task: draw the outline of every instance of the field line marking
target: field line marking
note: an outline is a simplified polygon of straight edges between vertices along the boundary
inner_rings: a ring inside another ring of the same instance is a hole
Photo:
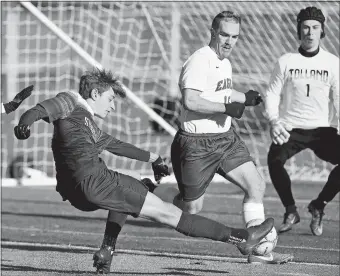
[[[135,239],[137,238],[159,240],[184,241],[189,242],[197,242],[208,243],[215,242],[207,239],[183,238],[177,237],[166,237],[144,236],[140,236],[132,235],[124,233],[120,235],[120,238],[130,238]],[[11,230],[36,231],[34,232],[48,232],[62,234],[68,234],[87,235],[102,236],[102,233],[83,232],[77,231],[54,230],[47,229],[33,228],[28,228],[24,229],[19,227],[14,227],[2,226],[2,230],[6,229]],[[318,248],[312,247],[294,246],[290,246],[278,245],[277,248],[295,249],[308,250],[321,251],[325,251],[340,252],[340,249],[334,248]]]
[[[242,263],[246,263],[246,257],[240,258],[242,257],[228,257],[205,255],[198,255],[182,253],[175,253],[161,252],[142,250],[136,250],[118,249],[114,252],[118,253],[133,254],[138,255],[157,256],[181,258],[194,259],[208,260],[215,261],[231,261],[235,262],[236,261]],[[43,243],[14,242],[8,241],[2,241],[2,245],[13,246],[26,246],[48,248],[63,249],[86,250],[97,250],[97,247],[84,246],[66,245],[62,245]],[[329,264],[306,262],[298,262],[292,261],[291,263],[302,265],[311,266],[339,267],[337,264]]]

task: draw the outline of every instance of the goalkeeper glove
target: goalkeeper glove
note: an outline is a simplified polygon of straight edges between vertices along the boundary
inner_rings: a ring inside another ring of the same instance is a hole
[[[259,104],[263,101],[261,96],[259,92],[253,90],[249,90],[249,91],[245,93],[245,97],[246,99],[244,104],[246,105],[244,106],[255,106]]]
[[[34,85],[30,85],[17,94],[13,100],[8,103],[5,103],[4,106],[6,114],[8,114],[16,110],[24,100],[32,94],[32,90],[34,89]]]
[[[162,178],[163,177],[169,175],[170,175],[169,169],[167,165],[165,163],[163,159],[159,156],[157,160],[152,163],[152,167],[154,174],[155,181],[159,183]]]
[[[149,192],[153,193],[155,189],[155,188],[159,187],[153,183],[151,179],[147,178],[143,178],[141,181],[146,187],[147,185],[147,187],[149,191]]]
[[[235,102],[228,104],[225,104],[225,111],[224,113],[231,117],[233,117],[239,119],[242,117],[245,107],[246,106],[242,103]]]
[[[17,139],[21,140],[25,140],[25,139],[29,138],[30,134],[30,127],[27,125],[19,125],[14,127],[14,133],[17,138]]]

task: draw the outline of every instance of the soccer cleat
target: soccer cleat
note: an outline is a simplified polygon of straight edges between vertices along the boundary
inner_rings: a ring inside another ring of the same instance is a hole
[[[300,222],[300,217],[297,211],[293,213],[286,213],[284,214],[284,218],[283,222],[280,227],[279,226],[278,232],[281,233],[291,230],[294,224],[296,224]]]
[[[311,202],[308,206],[308,210],[312,215],[312,219],[310,224],[310,228],[313,234],[314,235],[318,236],[322,235],[323,231],[323,226],[322,219],[324,215],[323,209],[318,209],[313,205],[313,201],[311,201]]]
[[[252,253],[254,246],[258,244],[271,230],[274,226],[274,219],[272,218],[268,218],[262,223],[258,225],[250,227],[246,229],[248,231],[249,235],[247,241],[239,243],[236,244],[236,245],[240,252],[244,255],[248,255]]]
[[[113,257],[114,249],[114,248],[110,246],[106,246],[102,248],[94,253],[93,257],[94,263],[93,262],[93,267],[95,267],[98,274],[106,274],[110,273],[110,269]]]
[[[285,254],[273,252],[267,254],[262,256],[254,255],[249,255],[248,258],[248,263],[259,264],[283,264],[293,260],[294,256],[289,254]]]

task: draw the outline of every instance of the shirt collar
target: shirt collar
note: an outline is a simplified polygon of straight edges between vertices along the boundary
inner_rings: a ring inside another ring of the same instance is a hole
[[[311,52],[308,52],[305,50],[300,46],[298,50],[300,54],[306,57],[312,57],[316,56],[319,52],[320,51],[320,47],[318,47],[315,51]]]
[[[78,104],[82,105],[82,107],[83,107],[90,113],[91,113],[92,116],[94,116],[94,112],[90,105],[87,102],[79,93],[73,91],[69,91],[73,93],[77,96],[78,102]]]

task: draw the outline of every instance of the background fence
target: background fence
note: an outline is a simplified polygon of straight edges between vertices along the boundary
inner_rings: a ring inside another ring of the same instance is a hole
[[[301,8],[314,5],[322,9],[327,17],[325,30],[326,34],[322,47],[339,57],[339,1],[270,2],[243,2],[67,2],[32,2],[40,11],[86,51],[91,56],[106,68],[114,71],[126,86],[176,128],[177,123],[179,94],[177,83],[181,65],[195,50],[209,43],[210,35],[209,29],[214,16],[221,11],[230,9],[239,12],[242,16],[242,25],[240,37],[230,59],[233,67],[235,89],[242,91],[253,89],[264,90],[270,74],[278,57],[286,52],[295,51],[299,44],[296,34],[296,16]],[[1,117],[1,167],[2,177],[8,176],[8,169],[12,161],[17,158],[27,165],[42,171],[51,176],[55,175],[53,158],[50,148],[53,127],[43,122],[36,123],[31,132],[31,138],[20,142],[13,136],[13,129],[23,111],[40,101],[66,90],[78,90],[78,79],[85,70],[90,68],[89,64],[18,2],[1,2],[2,38],[1,56],[2,60],[1,82],[2,102],[8,101],[20,90],[27,85],[35,84],[34,94],[15,113]],[[160,127],[130,100],[118,100],[117,112],[104,122],[99,122],[103,129],[118,138],[169,157],[172,137]],[[248,108],[245,115],[240,121],[234,121],[235,127],[240,131],[265,178],[268,178],[266,167],[266,157],[270,141],[266,122],[262,114],[262,107]],[[323,180],[327,177],[330,166],[319,159],[307,150],[288,161],[287,167],[294,179],[313,180]],[[103,157],[111,168],[139,170],[143,173],[150,173],[150,164],[134,161],[104,153]]]

